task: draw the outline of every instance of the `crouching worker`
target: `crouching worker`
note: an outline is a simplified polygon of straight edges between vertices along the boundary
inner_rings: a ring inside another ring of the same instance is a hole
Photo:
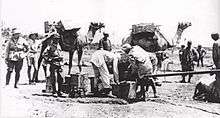
[[[58,97],[59,96],[63,95],[61,93],[61,88],[63,81],[63,79],[61,75],[63,63],[63,56],[62,58],[61,53],[59,49],[58,48],[58,42],[59,38],[53,38],[55,39],[51,40],[51,44],[49,44],[46,50],[43,55],[43,57],[47,65],[48,68],[49,66],[49,70],[48,74],[50,76],[46,78],[51,82],[52,86],[52,92],[53,94],[57,93]],[[56,91],[56,80],[58,84],[58,91]]]
[[[95,86],[95,94],[102,94],[111,95],[110,92],[112,89],[110,81],[113,80],[113,78],[112,74],[114,74],[114,78],[115,83],[119,83],[118,77],[115,76],[119,75],[117,73],[117,67],[118,59],[114,53],[104,50],[98,50],[92,54],[91,61],[94,70],[95,76],[94,84]]]
[[[145,75],[155,73],[157,64],[157,59],[156,55],[147,52],[139,46],[133,46],[133,47],[129,44],[124,44],[122,47],[123,50],[130,55],[134,57],[134,66],[137,66],[137,70],[138,76],[137,84],[141,86],[140,97],[140,98],[145,99],[145,86],[147,92],[150,85],[153,89],[154,97],[157,97],[156,93],[155,80],[153,80],[157,78],[150,78]],[[138,97],[138,94],[137,95]]]
[[[196,87],[194,93],[193,99],[196,100],[202,100],[212,102],[219,102],[218,97],[217,95],[215,86],[214,86],[216,83],[215,75],[210,75],[212,76],[207,76],[200,78],[196,85]]]

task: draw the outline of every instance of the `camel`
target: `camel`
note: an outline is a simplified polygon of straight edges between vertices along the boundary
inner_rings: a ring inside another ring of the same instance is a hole
[[[172,38],[172,43],[168,42],[161,32],[160,33],[159,27],[153,24],[137,24],[143,26],[147,26],[143,28],[145,32],[139,31],[139,29],[134,24],[132,28],[132,33],[124,40],[122,40],[122,45],[127,43],[133,46],[137,45],[143,48],[146,52],[155,53],[155,54],[159,51],[163,51],[169,48],[174,47],[178,44],[181,38],[181,36],[184,30],[190,26],[191,26],[191,23],[189,22],[185,23],[179,23],[178,26],[176,33],[173,39]],[[135,69],[136,67],[131,66],[129,70],[128,68],[129,66],[127,65],[132,65],[130,61],[129,63],[129,59],[119,62],[119,68],[124,68],[124,70],[123,71],[119,71],[119,76],[123,76],[130,77],[125,79],[130,79],[139,78],[137,75],[137,70]],[[145,100],[145,92],[144,87],[148,88],[149,86],[147,83],[148,79],[146,78],[143,80],[146,81],[144,84],[142,79],[138,79],[136,80],[140,82],[141,89],[140,94]],[[120,59],[118,60],[122,60],[124,59]],[[126,74],[129,73],[128,75]]]
[[[57,33],[60,35],[59,38],[59,42],[58,42],[61,48],[61,50],[68,52],[69,52],[69,64],[68,75],[70,75],[72,66],[72,61],[74,52],[77,51],[78,57],[78,66],[80,73],[82,70],[82,68],[80,62],[82,57],[83,51],[83,47],[90,44],[93,40],[96,32],[98,30],[100,30],[105,27],[103,23],[95,23],[91,22],[89,28],[87,35],[85,36],[86,40],[85,42],[78,38],[78,34],[76,33],[81,29],[79,28],[75,28],[68,30],[67,31],[60,20],[55,27],[57,29]],[[43,57],[42,55],[47,46],[54,40],[58,38],[57,36],[53,35],[42,41],[42,43],[41,50],[39,59],[38,60],[38,67],[36,77],[36,79],[34,80],[38,81],[38,71],[40,67]],[[44,70],[46,76],[46,71],[44,68]]]
[[[78,63],[79,71],[81,72],[82,69],[81,66],[80,62],[82,57],[83,51],[83,47],[86,45],[90,45],[94,38],[95,34],[97,30],[101,30],[101,28],[105,27],[103,23],[95,23],[91,22],[89,28],[86,38],[86,42],[84,42],[80,39],[78,37],[77,31],[81,28],[75,28],[75,32],[74,29],[70,30],[65,30],[65,29],[61,21],[59,21],[56,27],[57,31],[61,37],[61,41],[60,45],[62,50],[65,51],[69,52],[69,65],[68,76],[71,72],[72,64],[73,55],[76,50],[77,50],[78,54]]]
[[[171,43],[167,41],[167,40],[160,31],[159,28],[160,27],[153,24],[146,24],[150,26],[149,30],[151,31],[136,33],[132,33],[136,31],[133,30],[132,32],[128,37],[122,40],[122,44],[128,43],[132,45],[138,45],[142,47],[144,49],[149,52],[153,52],[154,53],[159,51],[163,51],[169,48],[174,47],[178,44],[179,44],[183,31],[187,28],[192,25],[190,22],[185,22],[187,23],[178,23],[178,25],[176,33],[172,39],[172,41]],[[144,24],[137,24],[140,25],[146,25]]]

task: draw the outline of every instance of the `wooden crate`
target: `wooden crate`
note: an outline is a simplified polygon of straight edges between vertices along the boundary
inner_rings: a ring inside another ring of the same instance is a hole
[[[62,91],[66,93],[72,94],[80,91],[84,93],[85,94],[90,93],[91,91],[91,83],[89,78],[87,74],[71,74],[69,77],[69,75],[65,77],[65,83],[62,84]]]
[[[136,94],[135,90],[136,86],[135,82],[130,81],[126,81],[128,82],[117,85],[112,85],[112,94],[120,98],[127,99],[132,99],[136,98]]]

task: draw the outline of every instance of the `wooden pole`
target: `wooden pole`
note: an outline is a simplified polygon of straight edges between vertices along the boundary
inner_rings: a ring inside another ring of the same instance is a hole
[[[176,76],[190,74],[206,74],[215,73],[219,72],[220,74],[220,69],[216,69],[214,70],[200,71],[194,71],[180,72],[167,73],[157,74],[145,75],[148,77],[159,77],[172,76]]]

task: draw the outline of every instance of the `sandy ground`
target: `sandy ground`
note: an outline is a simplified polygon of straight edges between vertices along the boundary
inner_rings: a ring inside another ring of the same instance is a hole
[[[101,98],[92,97],[88,98],[77,98],[57,97],[50,94],[45,94],[41,92],[45,87],[45,83],[38,83],[35,85],[28,85],[28,80],[26,72],[27,70],[26,62],[25,62],[21,73],[21,77],[19,82],[18,89],[13,89],[14,79],[14,72],[9,86],[5,86],[5,82],[6,66],[1,58],[0,62],[1,66],[0,70],[1,96],[1,118],[42,118],[46,117],[53,118],[88,118],[86,117],[95,118],[139,118],[154,117],[158,118],[162,117],[169,118],[215,118],[220,117],[220,104],[214,103],[209,103],[200,101],[196,101],[192,100],[192,98],[196,82],[200,77],[209,75],[195,75],[192,80],[192,83],[178,83],[182,78],[178,76],[174,77],[163,77],[159,78],[163,83],[161,87],[157,87],[158,94],[159,98],[152,98],[153,94],[151,88],[145,102],[138,102],[130,104],[123,100],[115,98],[107,98],[109,97]],[[91,67],[84,67],[82,72],[89,72],[90,74],[94,73]],[[178,65],[177,59],[175,59],[172,69],[178,69],[177,63]],[[39,80],[44,80],[43,72],[41,70],[39,74]],[[83,60],[89,60],[89,53],[87,53],[85,57],[84,55]],[[73,73],[77,72],[79,68],[73,67],[72,72]],[[210,59],[209,56],[206,60],[206,63],[210,64]],[[205,67],[203,68],[195,68],[198,70],[203,70],[208,68]],[[66,66],[63,70],[67,70]]]

